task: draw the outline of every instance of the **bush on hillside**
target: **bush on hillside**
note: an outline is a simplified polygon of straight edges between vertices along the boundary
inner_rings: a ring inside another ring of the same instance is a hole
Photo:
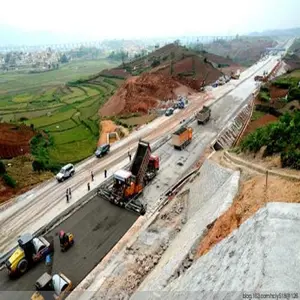
[[[288,96],[288,101],[299,100],[300,100],[300,88],[296,87],[294,87],[290,89]]]
[[[158,59],[154,59],[152,63],[151,62],[151,67],[154,68],[160,65],[160,60]]]
[[[281,153],[281,159],[282,167],[290,167],[294,169],[300,170],[300,150],[289,150],[289,151]]]
[[[260,128],[246,136],[242,141],[240,147],[242,151],[246,151],[255,152],[259,151],[261,147],[266,146],[265,155],[271,155],[277,153],[281,154],[282,162],[283,166],[288,167],[296,168],[300,168],[300,134],[299,136],[300,128],[300,112],[296,112],[292,115],[287,113],[280,117],[279,121],[272,123]]]
[[[2,175],[6,173],[6,168],[4,163],[2,163],[4,162],[0,160],[0,175]]]
[[[284,89],[289,89],[293,84],[290,80],[286,79],[279,79],[275,81],[272,84],[273,86]]]
[[[11,187],[14,188],[16,187],[16,181],[10,176],[6,173],[3,175],[3,179],[6,184]]]

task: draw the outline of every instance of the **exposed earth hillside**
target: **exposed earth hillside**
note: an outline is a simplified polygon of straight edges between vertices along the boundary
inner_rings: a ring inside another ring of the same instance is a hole
[[[155,51],[144,57],[139,58],[131,62],[124,63],[117,68],[102,71],[100,75],[127,80],[100,110],[100,116],[121,115],[131,113],[147,113],[149,109],[156,107],[164,100],[173,99],[184,90],[187,93],[193,91],[198,91],[204,84],[207,85],[214,82],[224,74],[230,74],[231,70],[241,69],[241,66],[233,62],[231,59],[208,53],[204,51],[195,51],[186,47],[174,43],[165,46]],[[180,91],[177,89],[180,87],[186,87]]]

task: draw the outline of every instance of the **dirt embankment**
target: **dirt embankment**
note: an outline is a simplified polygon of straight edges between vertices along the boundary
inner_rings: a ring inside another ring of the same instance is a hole
[[[32,137],[36,134],[31,128],[24,125],[16,125],[4,123],[0,123],[0,158],[4,159],[8,159],[20,155],[25,154],[30,152],[30,141]]]
[[[233,231],[239,227],[244,222],[258,211],[262,207],[264,206],[266,202],[279,202],[300,203],[300,182],[289,181],[278,177],[269,176],[268,181],[267,190],[265,185],[266,181],[266,176],[256,176],[245,182],[242,186],[239,195],[230,208],[218,219],[211,226],[207,234],[200,244],[197,253],[198,257],[203,255],[209,251],[214,246],[229,235]]]
[[[33,188],[37,184],[53,177],[53,175],[50,171],[38,173],[33,171],[32,167],[33,157],[28,154],[21,156],[15,157],[9,160],[10,161],[5,161],[6,166],[6,170],[9,176],[10,176],[15,180],[17,184],[16,188],[12,188],[8,186],[4,183],[2,179],[0,179],[0,203],[4,202],[15,196],[19,195]]]
[[[109,116],[130,113],[136,112],[147,113],[149,108],[153,108],[157,105],[159,100],[162,101],[176,97],[175,93],[175,89],[181,85],[177,81],[170,77],[162,74],[146,73],[139,76],[129,77],[118,90],[100,110],[99,112],[101,116]]]
[[[209,63],[205,63],[202,59],[197,56],[188,57],[177,62],[173,64],[173,75],[175,79],[184,85],[197,90],[202,86],[203,81],[205,79],[206,85],[216,81],[222,74],[222,72],[214,67]],[[165,75],[170,75],[170,66],[168,66],[159,72]]]

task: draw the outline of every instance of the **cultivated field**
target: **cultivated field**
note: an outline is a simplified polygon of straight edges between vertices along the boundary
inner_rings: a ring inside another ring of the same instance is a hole
[[[87,157],[93,153],[97,145],[99,134],[99,123],[98,110],[114,92],[118,86],[120,80],[100,75],[89,80],[72,81],[74,82],[54,86],[54,81],[51,82],[51,86],[43,86],[45,78],[39,81],[41,87],[37,90],[24,91],[17,93],[8,93],[0,95],[0,120],[5,122],[24,123],[27,125],[33,125],[35,129],[41,129],[48,133],[51,138],[51,145],[48,149],[47,159],[52,163],[57,163],[61,164],[69,162],[77,162]],[[49,77],[51,72],[48,73],[29,75],[23,75],[27,82],[32,81],[31,76],[45,76]],[[67,79],[74,78],[74,74],[68,70],[69,74],[63,77],[63,72],[59,70],[61,77],[56,82],[60,81],[64,78]],[[101,71],[98,64],[97,71]],[[7,85],[9,89],[14,85]]]
[[[6,73],[0,75],[0,95],[13,92],[22,92],[27,90],[38,89],[42,86],[43,87],[48,87],[52,85],[56,85],[80,78],[82,78],[99,72],[104,69],[108,69],[114,67],[115,65],[104,59],[99,60],[81,61],[74,61],[60,66],[59,70],[54,70],[42,73],[26,74],[15,71]]]

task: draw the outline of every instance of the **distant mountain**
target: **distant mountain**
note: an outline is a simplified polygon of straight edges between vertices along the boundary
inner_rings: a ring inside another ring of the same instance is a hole
[[[56,33],[44,31],[24,31],[20,29],[5,25],[0,25],[0,46],[15,45],[36,45],[59,44],[77,42],[84,42],[84,37],[80,36],[63,33]]]
[[[300,29],[298,26],[297,28],[283,29],[266,30],[261,32],[253,32],[248,35],[251,36],[300,36]]]

